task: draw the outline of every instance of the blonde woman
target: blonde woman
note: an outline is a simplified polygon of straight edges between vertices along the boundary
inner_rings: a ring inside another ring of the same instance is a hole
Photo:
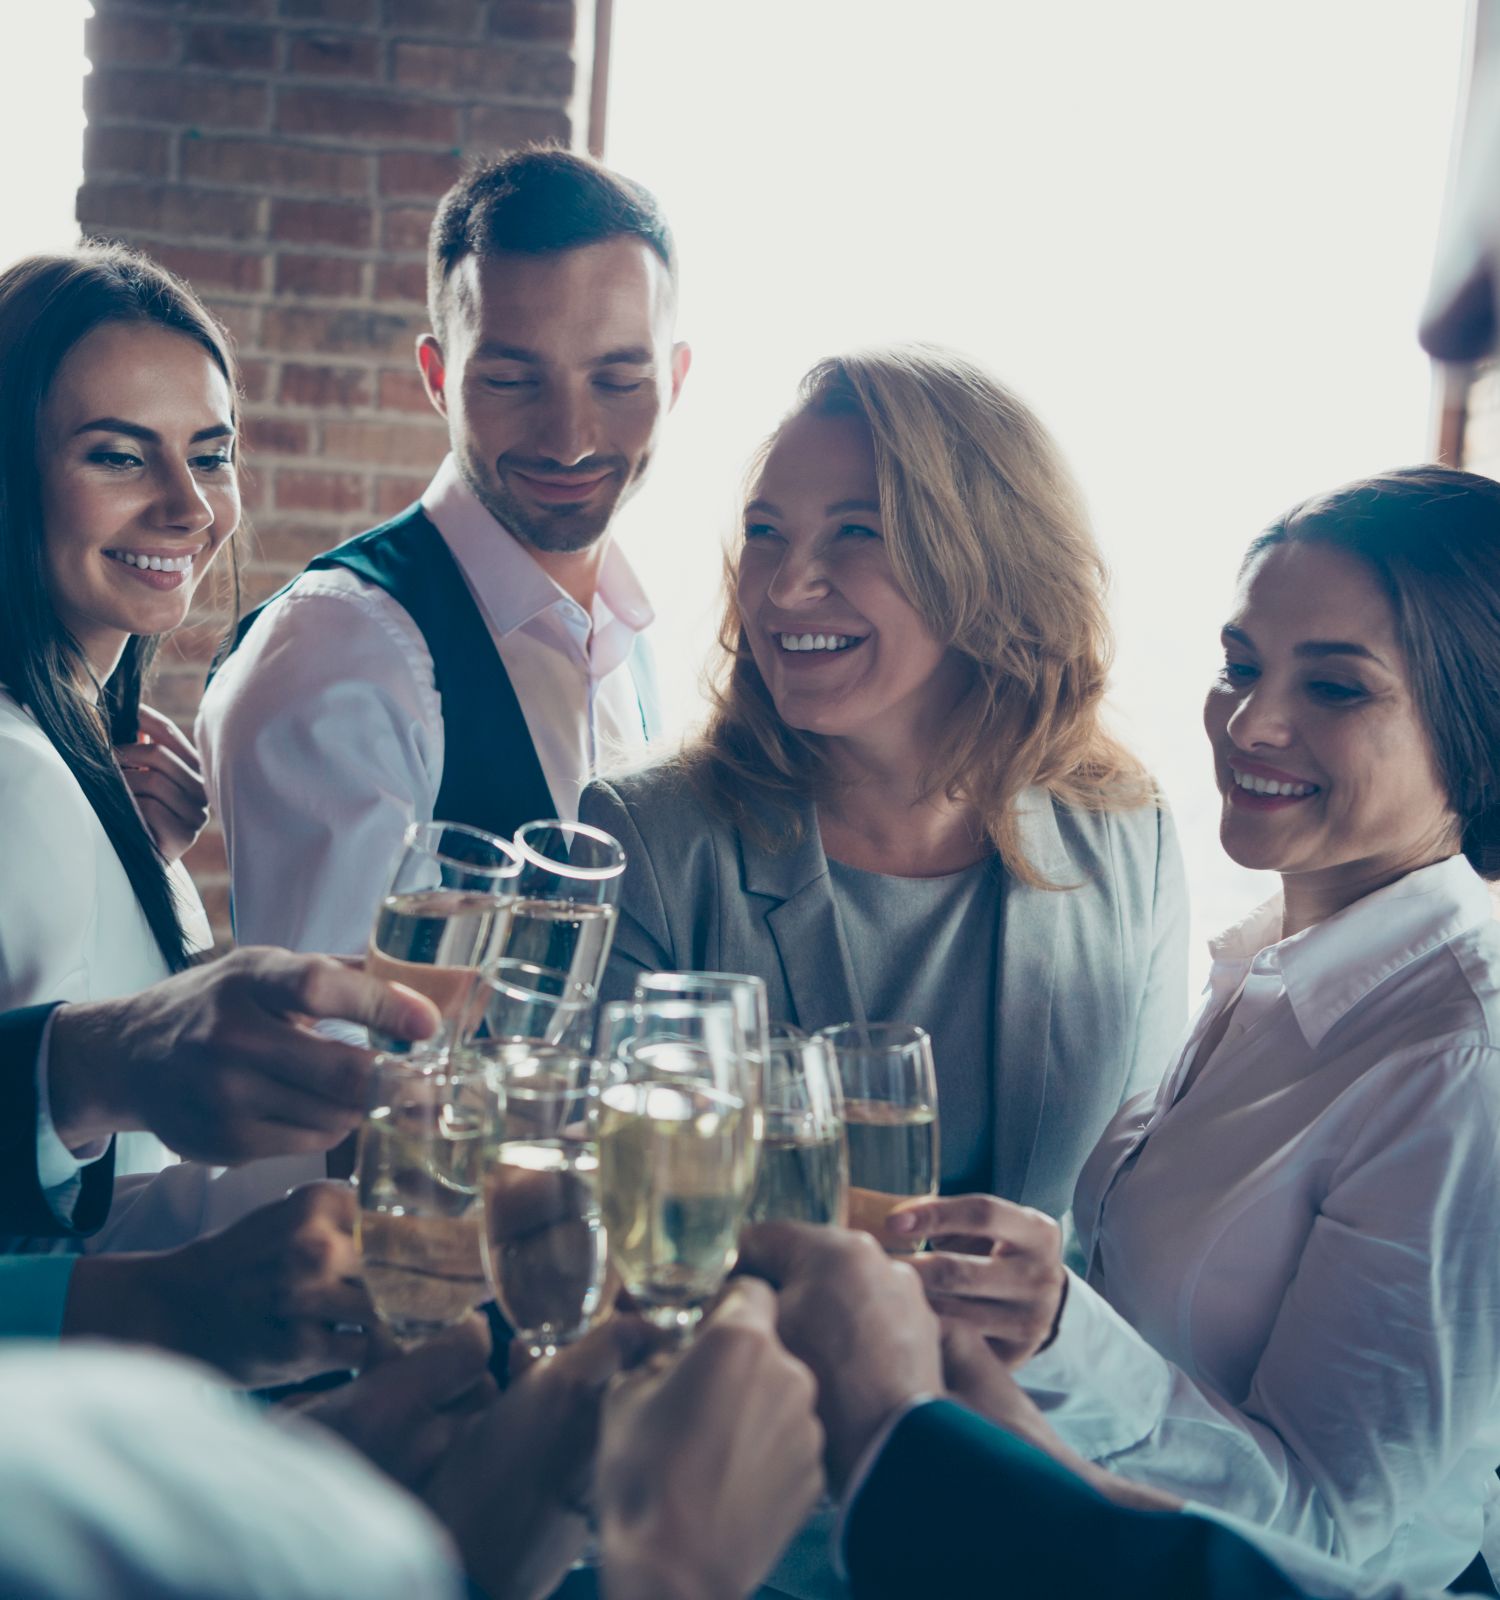
[[[1105,732],[1100,719],[1110,647],[1100,559],[1077,490],[1049,435],[1016,397],[962,357],[924,346],[829,359],[806,375],[799,404],[767,445],[753,477],[721,632],[726,667],[706,732],[686,753],[660,766],[586,791],[581,815],[622,839],[630,859],[608,988],[625,992],[643,968],[755,972],[768,982],[772,1015],[809,1029],[850,1019],[915,1021],[933,1034],[942,1127],[942,1189],[985,1189],[1056,1214],[1066,1209],[1082,1161],[1124,1098],[1154,1081],[1185,1015],[1186,895],[1172,826],[1138,763]]]

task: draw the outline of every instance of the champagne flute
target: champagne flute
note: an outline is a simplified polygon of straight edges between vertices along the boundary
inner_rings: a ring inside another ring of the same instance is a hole
[[[729,1001],[699,1002],[667,998],[608,1003],[601,1008],[596,1033],[596,1055],[605,1060],[614,1059],[623,1045],[638,1038],[687,1041],[723,1056],[737,1058],[746,1055],[744,1033]]]
[[[599,1066],[590,1056],[570,1050],[486,1040],[473,1047],[484,1058],[497,1118],[487,1148],[482,1231],[484,1267],[497,1303],[532,1359],[545,1359],[586,1332],[606,1299],[606,1235],[599,1212],[595,1116]]]
[[[585,824],[550,820],[526,823],[513,838],[519,865],[515,899],[504,935],[495,949],[494,960],[523,962],[567,974],[568,983],[597,991],[602,981],[615,926],[620,885],[625,868],[625,851],[609,834]]]
[[[926,1240],[913,1240],[896,1250],[884,1238],[885,1217],[903,1199],[936,1194],[938,1169],[938,1115],[934,1068],[929,1035],[922,1028],[902,1023],[844,1024],[821,1030],[813,1037],[824,1039],[834,1050],[842,1086],[849,1166],[849,1224],[874,1234],[892,1255],[919,1251]]]
[[[685,1037],[640,1033],[619,1043],[614,1058],[605,1064],[600,1098],[598,1139],[600,1202],[614,1270],[646,1319],[685,1337],[701,1318],[703,1305],[717,1293],[737,1254],[737,1241],[753,1187],[758,1137],[753,1097],[753,1072],[746,1053]]]
[[[505,956],[480,973],[474,1008],[476,1025],[488,1039],[586,1050],[593,1028],[597,998],[594,988],[576,981],[569,972]]]
[[[503,939],[521,863],[511,842],[467,825],[436,821],[412,823],[406,830],[369,942],[365,968],[381,978],[399,981],[429,997],[442,1013],[443,1025],[436,1042],[444,1045],[461,1038],[471,1025],[469,1015],[478,970],[494,957]],[[372,1044],[391,1053],[403,1053],[408,1047],[371,1029]]]
[[[786,1220],[844,1226],[848,1205],[849,1167],[843,1117],[843,1098],[833,1049],[825,1039],[811,1038],[792,1028],[775,1028],[771,1033],[763,1080],[763,1138],[757,1183],[749,1211],[750,1221]]]
[[[355,1237],[369,1298],[399,1344],[409,1346],[458,1321],[488,1297],[480,1252],[479,1201],[483,1167],[484,1131],[491,1120],[482,1078],[453,1068],[445,1052],[422,1055],[376,1057],[376,1098],[359,1131],[355,1181],[358,1200]]]
[[[636,981],[635,998],[641,1002],[673,999],[699,1003],[728,1002],[733,1009],[743,1032],[745,1047],[754,1067],[754,1093],[759,1097],[761,1077],[769,1048],[769,1027],[766,983],[757,976],[714,972],[657,972],[645,974]]]

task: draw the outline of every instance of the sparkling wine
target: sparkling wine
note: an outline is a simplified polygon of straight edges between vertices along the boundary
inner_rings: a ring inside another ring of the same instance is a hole
[[[849,1224],[882,1237],[885,1217],[902,1199],[935,1194],[938,1155],[936,1111],[931,1107],[846,1098],[844,1106],[849,1166]],[[915,1251],[924,1241],[911,1239],[904,1248]]]
[[[507,1141],[495,1149],[485,1181],[485,1261],[496,1300],[519,1336],[541,1351],[580,1335],[599,1308],[604,1295],[607,1253],[597,1194],[598,1158],[589,1146],[568,1140]]]
[[[824,1132],[798,1125],[799,1120],[767,1112],[756,1187],[749,1211],[750,1221],[785,1220],[821,1224],[843,1225],[847,1217],[848,1161],[842,1129]]]
[[[601,1096],[598,1146],[601,1208],[613,1265],[632,1296],[646,1308],[692,1309],[717,1291],[733,1261],[754,1175],[753,1117],[742,1099],[697,1082],[646,1081],[612,1085]]]
[[[410,1122],[401,1108],[382,1107],[371,1113],[361,1130],[357,1162],[358,1208],[355,1233],[366,1287],[378,1312],[399,1339],[416,1339],[455,1322],[489,1297],[481,1257],[479,1192],[482,1152],[479,1118],[444,1116],[438,1129],[423,1136],[409,1130]]]
[[[400,982],[426,995],[438,1007],[450,1032],[463,1029],[474,994],[478,969],[493,957],[504,934],[510,904],[492,896],[471,891],[438,889],[393,894],[385,899],[378,912],[366,960],[366,969],[381,978]],[[390,1048],[397,1042],[371,1029],[372,1042],[378,1048]]]
[[[508,970],[524,964],[567,974],[569,988],[584,986],[596,990],[601,980],[613,936],[616,916],[615,906],[573,901],[523,898],[513,903],[494,954]]]

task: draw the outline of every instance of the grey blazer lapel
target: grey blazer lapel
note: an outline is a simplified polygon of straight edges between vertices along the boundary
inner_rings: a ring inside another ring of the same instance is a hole
[[[1057,946],[1065,912],[1066,892],[1033,888],[1007,878],[1003,907],[995,1024],[999,1070],[994,1102],[994,1169],[998,1193],[1016,1199],[1023,1194],[1041,1119],[1050,1067],[1050,1042]],[[1071,863],[1059,832],[1050,793],[1035,787],[1018,796],[1023,852],[1046,881],[1069,884]]]
[[[792,1021],[807,1031],[842,1022],[865,1020],[849,956],[833,900],[829,874],[813,810],[809,807],[803,816],[803,837],[793,849],[773,853],[740,836],[745,892],[771,900],[763,916],[777,953],[795,1016],[772,1019]]]

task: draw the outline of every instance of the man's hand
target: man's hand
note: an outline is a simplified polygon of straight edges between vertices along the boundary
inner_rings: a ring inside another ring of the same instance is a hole
[[[814,1505],[824,1485],[819,1463],[824,1439],[814,1413],[815,1387],[808,1369],[790,1356],[775,1334],[776,1300],[764,1284],[744,1279],[733,1283],[687,1350],[620,1379],[607,1397],[596,1483],[606,1594],[615,1600],[739,1600],[758,1586]]]
[[[766,1279],[780,1290],[778,1331],[788,1350],[810,1368],[818,1383],[818,1411],[827,1436],[827,1468],[831,1485],[839,1492],[882,1424],[911,1400],[944,1392],[938,1326],[911,1265],[893,1260],[865,1233],[790,1223],[765,1223],[744,1230],[738,1269]]]
[[[116,759],[145,824],[165,861],[174,863],[185,854],[205,826],[209,816],[209,803],[196,748],[172,721],[147,705],[138,707],[139,733],[136,743],[115,746]]]
[[[361,1281],[352,1234],[356,1198],[346,1186],[317,1182],[253,1212],[230,1227],[170,1252],[82,1257],[74,1268],[63,1324],[65,1337],[99,1336],[151,1344],[207,1362],[246,1386],[266,1386],[362,1365],[369,1347],[363,1328],[375,1319]]]
[[[1019,1366],[1050,1341],[1060,1317],[1067,1278],[1061,1255],[1061,1234],[1057,1223],[1043,1213],[983,1193],[907,1202],[888,1214],[885,1233],[892,1239],[931,1236],[933,1250],[910,1258],[934,1309],[942,1319],[978,1329],[1008,1366]]]
[[[335,1018],[372,1026],[404,1040],[421,1040],[436,1031],[439,1014],[426,998],[331,958],[251,947],[182,973],[129,997],[60,1007],[53,1018],[47,1074],[53,1122],[64,1144],[74,1148],[117,1131],[148,1129],[184,1158],[231,1164],[266,1156],[328,1150],[356,1128],[368,1101],[373,1056],[368,1050],[317,1035],[308,1024],[315,1019]]]
[[[487,1367],[491,1344],[488,1325],[481,1316],[472,1315],[406,1353],[392,1344],[352,1382],[285,1407],[336,1432],[396,1481],[415,1490],[427,1479],[475,1414],[495,1402],[497,1390]]]
[[[587,1535],[585,1504],[589,1491],[602,1396],[615,1375],[644,1356],[661,1341],[657,1332],[635,1318],[613,1317],[582,1339],[528,1370],[461,1430],[422,1489],[423,1497],[452,1534],[470,1574],[491,1600],[519,1600],[551,1594],[579,1552]]]

